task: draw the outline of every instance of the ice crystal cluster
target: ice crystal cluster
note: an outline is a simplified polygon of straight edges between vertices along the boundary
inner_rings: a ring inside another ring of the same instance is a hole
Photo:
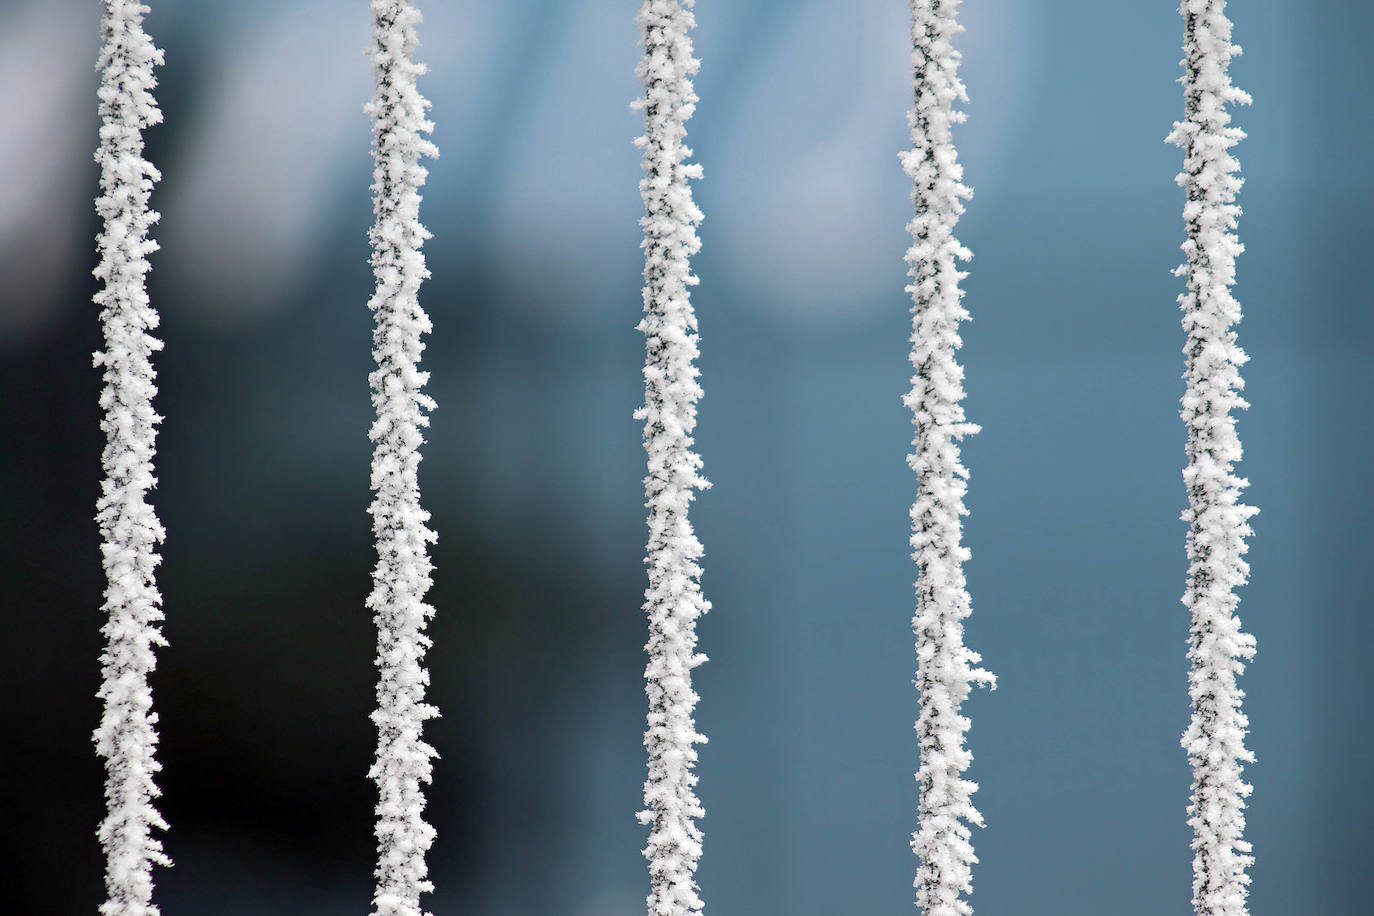
[[[1176,180],[1185,189],[1186,261],[1176,272],[1188,282],[1180,298],[1186,335],[1186,387],[1181,414],[1188,430],[1184,476],[1189,500],[1187,546],[1189,573],[1183,602],[1191,611],[1189,661],[1193,716],[1182,740],[1194,772],[1188,818],[1194,833],[1193,907],[1200,916],[1245,916],[1251,846],[1243,839],[1245,799],[1252,789],[1242,778],[1242,764],[1254,759],[1243,743],[1248,726],[1236,680],[1255,651],[1254,637],[1241,631],[1235,590],[1248,579],[1245,537],[1251,533],[1248,521],[1258,510],[1239,501],[1247,481],[1232,472],[1243,453],[1230,409],[1246,407],[1239,368],[1247,359],[1232,330],[1242,313],[1230,290],[1235,278],[1235,257],[1244,250],[1234,234],[1240,209],[1234,201],[1242,182],[1231,149],[1245,134],[1231,125],[1227,104],[1248,104],[1250,96],[1231,85],[1227,68],[1240,48],[1232,44],[1224,0],[1185,0],[1180,9],[1185,21],[1183,76],[1186,120],[1176,123],[1168,139],[1185,150],[1184,169]]]
[[[424,721],[438,714],[424,699],[429,677],[423,659],[431,641],[424,631],[434,609],[424,602],[432,567],[426,551],[437,536],[426,526],[430,516],[421,506],[418,480],[419,450],[433,400],[421,391],[429,374],[418,370],[423,335],[432,327],[418,300],[419,287],[428,274],[420,248],[430,235],[419,221],[420,189],[428,174],[420,159],[438,152],[424,136],[434,127],[425,117],[429,104],[417,91],[416,78],[425,68],[413,61],[421,15],[407,0],[372,0],[374,46],[371,50],[376,91],[366,110],[374,120],[374,225],[370,232],[376,291],[368,305],[375,315],[373,353],[377,367],[370,376],[376,418],[369,435],[375,446],[370,479],[375,498],[370,506],[378,556],[367,606],[373,611],[378,634],[378,709],[371,715],[378,728],[377,756],[369,774],[378,787],[374,916],[422,916],[419,895],[433,890],[424,859],[436,832],[423,818],[425,800],[421,785],[430,781],[435,750],[420,737]]]
[[[158,623],[164,618],[154,576],[164,530],[146,496],[156,482],[153,464],[158,417],[151,406],[156,387],[151,355],[163,345],[149,333],[160,321],[146,294],[147,256],[159,248],[147,235],[158,214],[149,208],[149,196],[160,172],[144,157],[143,129],[163,120],[152,93],[156,83],[152,70],[164,60],[142,27],[149,7],[127,0],[106,0],[102,22],[103,41],[97,65],[103,75],[98,93],[101,124],[96,158],[101,171],[96,209],[104,224],[97,241],[101,260],[94,273],[104,284],[95,297],[104,331],[104,349],[94,354],[94,365],[103,368],[104,477],[97,508],[107,586],[104,597],[106,647],[101,657],[103,716],[94,736],[98,753],[105,758],[107,813],[97,832],[107,858],[105,916],[157,916],[152,900],[152,864],[170,864],[152,830],[167,827],[151,801],[160,793],[155,785],[157,733],[148,678],[155,665],[154,646],[166,645]]]
[[[970,722],[959,710],[974,684],[995,685],[993,676],[979,667],[980,656],[964,646],[962,622],[972,610],[962,566],[971,554],[960,544],[968,473],[960,460],[958,441],[979,429],[966,421],[963,409],[963,371],[956,359],[959,323],[969,316],[963,306],[957,260],[972,256],[954,237],[954,228],[972,191],[963,184],[950,126],[964,119],[952,106],[967,95],[956,73],[960,57],[950,41],[963,28],[957,23],[958,0],[911,0],[915,104],[909,113],[912,149],[902,154],[903,167],[913,182],[915,217],[908,227],[914,242],[906,254],[913,298],[912,389],[904,398],[917,429],[908,463],[918,476],[918,496],[911,510],[913,559],[918,563],[917,612],[913,619],[918,665],[919,812],[911,847],[920,860],[916,877],[917,904],[927,916],[961,916],[972,912],[962,895],[971,892],[971,865],[976,862],[967,825],[984,823],[970,800],[977,785],[962,777],[973,758],[963,742]]]
[[[648,470],[645,482],[648,517],[646,612],[649,620],[648,663],[645,673],[649,707],[645,744],[649,759],[641,821],[651,827],[645,854],[650,863],[651,889],[647,902],[649,916],[683,916],[703,912],[694,873],[701,853],[702,834],[695,821],[705,813],[694,792],[695,744],[707,740],[694,729],[693,712],[698,698],[692,688],[691,669],[706,660],[696,650],[695,621],[710,608],[699,587],[701,547],[687,513],[695,491],[710,485],[701,475],[702,460],[692,450],[697,401],[701,395],[696,366],[698,333],[688,290],[698,281],[690,272],[689,258],[701,247],[694,228],[703,216],[692,200],[688,179],[700,177],[700,167],[686,162],[692,151],[685,145],[686,125],[697,100],[690,78],[699,70],[690,38],[694,0],[645,0],[638,15],[644,54],[637,70],[645,95],[635,104],[645,112],[646,132],[636,143],[644,152],[641,192],[646,210],[643,220],[645,263],[641,330],[646,336],[645,406],[635,413],[643,421]]]

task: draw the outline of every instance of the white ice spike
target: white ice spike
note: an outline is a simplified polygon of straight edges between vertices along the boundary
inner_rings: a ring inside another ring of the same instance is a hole
[[[914,104],[909,115],[912,149],[902,154],[903,167],[913,183],[912,197],[916,215],[908,227],[914,241],[907,253],[913,320],[911,361],[916,372],[904,401],[912,411],[916,432],[908,462],[918,478],[918,496],[911,510],[913,558],[919,567],[913,628],[916,639],[919,712],[918,824],[911,846],[919,861],[915,882],[916,902],[926,916],[966,916],[973,911],[963,895],[972,891],[971,866],[976,863],[969,825],[984,823],[970,799],[977,786],[962,776],[973,759],[964,742],[970,722],[960,711],[974,684],[996,685],[992,675],[979,667],[980,656],[963,645],[963,622],[972,609],[962,565],[971,555],[961,543],[968,470],[960,463],[959,441],[979,428],[964,419],[963,370],[956,358],[960,322],[967,319],[958,282],[966,276],[956,264],[972,256],[954,237],[954,228],[972,191],[964,186],[950,127],[964,118],[952,105],[967,96],[956,72],[961,57],[950,42],[962,28],[957,21],[959,0],[911,0],[914,80]]]
[[[419,222],[420,190],[428,173],[419,161],[438,152],[426,136],[434,127],[425,114],[430,105],[418,92],[415,79],[426,69],[413,61],[421,15],[407,0],[372,0],[373,44],[371,51],[376,90],[365,111],[373,117],[373,185],[375,223],[370,233],[376,289],[368,307],[374,312],[373,353],[377,368],[369,375],[376,418],[369,435],[374,445],[371,480],[374,498],[370,508],[378,557],[367,607],[373,612],[378,636],[377,710],[371,715],[379,731],[376,758],[369,774],[378,787],[374,916],[424,916],[418,897],[433,890],[424,859],[436,832],[423,818],[425,800],[421,784],[430,782],[435,750],[420,737],[424,721],[439,714],[424,698],[430,678],[423,659],[431,641],[424,631],[435,610],[423,600],[431,584],[428,545],[437,539],[421,506],[418,478],[419,449],[434,401],[421,391],[429,375],[417,368],[431,324],[417,299],[421,282],[429,276],[421,249],[430,234]]]
[[[1194,771],[1188,815],[1193,832],[1193,905],[1199,916],[1246,916],[1251,845],[1243,839],[1245,801],[1252,789],[1242,778],[1242,764],[1255,759],[1243,743],[1248,726],[1237,678],[1256,651],[1254,637],[1241,631],[1236,591],[1248,578],[1246,537],[1252,533],[1248,521],[1259,510],[1241,503],[1241,492],[1248,482],[1232,473],[1243,454],[1231,410],[1247,408],[1239,369],[1247,360],[1233,329],[1242,311],[1229,290],[1235,279],[1235,258],[1243,249],[1234,232],[1241,209],[1234,202],[1242,181],[1230,150],[1245,134],[1230,124],[1229,104],[1247,104],[1251,98],[1229,82],[1229,62],[1241,49],[1231,43],[1232,26],[1225,14],[1225,0],[1185,0],[1180,9],[1185,24],[1183,74],[1186,119],[1176,123],[1167,139],[1184,149],[1184,169],[1175,180],[1185,190],[1186,262],[1175,271],[1186,280],[1186,291],[1179,296],[1186,336],[1186,388],[1180,413],[1187,427],[1185,482],[1190,506],[1182,515],[1189,527],[1186,539],[1189,572],[1183,602],[1190,610],[1189,679],[1193,713],[1182,743]]]
[[[645,257],[642,331],[646,336],[645,405],[634,414],[643,421],[648,470],[645,480],[649,535],[646,550],[649,583],[644,606],[649,621],[648,664],[645,673],[649,710],[645,744],[648,754],[648,771],[640,820],[651,828],[645,851],[652,883],[646,906],[649,916],[691,916],[704,910],[694,877],[703,839],[696,820],[705,814],[694,792],[695,745],[707,740],[694,729],[693,712],[698,698],[691,685],[691,669],[706,660],[696,652],[695,621],[710,608],[699,587],[701,546],[689,523],[688,510],[696,491],[710,485],[701,475],[702,460],[692,450],[699,387],[697,323],[688,293],[695,282],[688,260],[701,247],[695,229],[703,216],[693,201],[688,179],[700,178],[700,166],[686,163],[692,152],[685,144],[686,126],[697,100],[691,81],[698,68],[689,34],[694,24],[693,0],[645,0],[638,15],[643,53],[637,72],[645,93],[634,105],[645,112],[646,131],[636,142],[644,152],[641,192],[647,214],[641,219]]]
[[[104,349],[94,354],[95,366],[103,367],[102,426],[106,439],[102,460],[105,474],[97,507],[107,585],[104,595],[106,649],[101,656],[103,715],[94,737],[98,753],[105,758],[107,813],[97,832],[107,857],[105,902],[100,907],[101,916],[158,916],[152,901],[152,865],[170,865],[152,831],[167,826],[154,806],[157,735],[148,677],[155,666],[154,647],[166,644],[159,625],[163,617],[155,576],[164,530],[146,496],[156,484],[153,464],[158,416],[152,408],[156,374],[150,358],[163,344],[151,335],[160,320],[146,293],[147,257],[159,247],[148,235],[159,214],[149,208],[150,192],[161,174],[144,156],[143,130],[163,120],[153,96],[155,67],[164,61],[141,25],[150,7],[127,0],[106,0],[102,22],[103,41],[97,65],[102,75],[99,91],[100,141],[95,157],[102,171],[96,209],[104,224],[97,241],[101,260],[94,272],[104,286],[95,296],[104,333]]]

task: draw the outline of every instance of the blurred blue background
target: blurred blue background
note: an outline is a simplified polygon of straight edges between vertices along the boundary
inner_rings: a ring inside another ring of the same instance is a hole
[[[1162,141],[1180,112],[1181,21],[1172,3],[970,0],[962,13],[968,121],[955,135],[974,196],[958,233],[975,254],[967,284],[967,412],[985,431],[968,441],[971,643],[1001,683],[967,703],[982,812],[973,900],[978,913],[1137,916],[1189,911],[1185,649],[1181,391],[1179,151]],[[432,691],[444,714],[426,732],[441,754],[430,798],[434,914],[625,916],[643,911],[643,619],[639,307],[636,3],[601,0],[427,0],[422,38],[437,146],[421,215],[434,234],[422,300],[436,325],[425,359],[437,403],[421,478],[438,533]],[[161,574],[170,642],[155,677],[171,869],[156,874],[166,915],[366,913],[371,886],[372,624],[363,606],[372,560],[368,515],[370,204],[368,13],[365,2],[155,2],[146,27],[167,53],[149,156],[164,170],[151,295],[163,316],[157,506],[169,532]],[[907,182],[898,165],[910,92],[906,3],[700,0],[698,110],[688,137],[705,169],[697,306],[702,332],[699,448],[714,486],[694,506],[713,611],[701,624],[699,793],[707,810],[700,882],[712,913],[813,915],[911,912],[915,760],[908,448]],[[1243,55],[1232,73],[1256,104],[1235,114],[1244,129],[1240,280],[1249,411],[1239,421],[1257,517],[1241,614],[1260,651],[1243,681],[1252,728],[1253,913],[1361,914],[1374,896],[1369,580],[1372,311],[1367,250],[1374,225],[1371,6],[1335,0],[1231,4]],[[0,21],[0,583],[5,623],[3,797],[11,913],[92,913],[101,899],[101,765],[92,752],[102,583],[93,513],[100,472],[93,288],[98,4],[73,0],[2,0]]]

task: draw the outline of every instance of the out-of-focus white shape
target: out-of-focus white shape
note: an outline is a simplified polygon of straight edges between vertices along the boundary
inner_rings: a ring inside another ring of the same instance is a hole
[[[484,120],[494,108],[491,95],[498,90],[498,74],[528,40],[519,27],[519,9],[488,0],[478,3],[428,3],[424,9],[424,34],[420,51],[426,62],[425,95],[444,116],[435,123],[434,143],[444,151],[444,168],[432,170],[427,186],[426,220],[431,224],[438,219],[463,220],[462,202],[448,198],[445,190],[457,182],[474,178],[463,164],[475,151],[488,156],[491,142]],[[436,247],[444,242],[443,236],[433,240]]]
[[[744,285],[754,306],[798,322],[852,321],[888,301],[900,275],[901,227],[909,218],[908,190],[895,156],[905,145],[904,113],[911,105],[909,29],[904,5],[858,0],[853,3],[812,3],[788,22],[786,36],[770,45],[756,81],[737,88],[746,95],[718,148],[731,154],[706,162],[709,179],[703,186],[704,200],[729,202],[715,208],[720,251],[731,276]],[[972,3],[963,17],[969,30],[960,40],[971,97],[969,124],[957,126],[955,138],[973,187],[992,178],[1027,110],[1020,95],[1036,53],[1033,11],[1026,0],[1014,0],[995,9]]]
[[[342,166],[365,161],[368,125],[361,108],[371,92],[366,56],[368,21],[366,7],[318,0],[254,11],[255,19],[216,47],[216,59],[203,80],[208,96],[196,104],[203,121],[182,128],[196,131],[177,158],[182,169],[168,183],[164,200],[164,268],[181,293],[173,304],[212,324],[258,319],[280,305],[308,256],[318,250],[320,230],[336,217],[328,193]]]
[[[0,174],[7,176],[0,188],[0,348],[15,348],[31,341],[56,314],[59,292],[72,275],[82,273],[90,263],[85,247],[78,248],[79,230],[88,212],[83,202],[93,170],[89,157],[93,141],[93,66],[100,33],[93,7],[83,0],[30,0],[0,12],[0,85],[8,88],[0,97]]]
[[[600,892],[584,902],[574,911],[576,916],[637,916],[644,912],[643,898],[637,893],[628,889]]]
[[[624,175],[635,173],[637,156],[630,142],[637,126],[625,103],[636,92],[631,64],[636,33],[633,19],[614,3],[584,2],[567,11],[570,20],[547,55],[536,97],[522,101],[539,114],[523,126],[491,214],[496,256],[502,260],[507,281],[526,287],[520,300],[539,304],[541,321],[578,321],[579,313],[568,308],[569,299],[607,309],[622,310],[625,273],[606,268],[622,264],[629,270],[634,256],[634,222],[644,209]]]

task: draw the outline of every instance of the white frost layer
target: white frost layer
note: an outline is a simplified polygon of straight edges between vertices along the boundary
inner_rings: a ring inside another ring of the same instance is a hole
[[[155,784],[156,716],[147,679],[155,665],[154,646],[166,644],[158,623],[163,619],[155,577],[164,530],[146,496],[156,482],[153,465],[157,417],[151,403],[156,390],[151,355],[163,345],[149,333],[160,321],[146,294],[147,256],[159,247],[147,235],[158,216],[147,204],[159,171],[144,158],[142,130],[163,120],[153,96],[153,69],[164,60],[141,26],[149,7],[127,0],[106,0],[102,22],[103,42],[97,65],[103,75],[99,89],[100,141],[95,157],[102,171],[96,209],[104,224],[97,241],[101,260],[94,272],[105,284],[95,296],[104,332],[104,349],[94,354],[95,366],[104,367],[101,403],[106,444],[103,453],[104,480],[97,508],[107,586],[104,595],[106,649],[101,656],[103,716],[94,736],[98,753],[105,758],[107,814],[97,832],[107,857],[105,916],[158,916],[152,901],[152,864],[171,864],[150,831],[167,827],[151,801],[160,793]]]
[[[1188,819],[1194,833],[1193,905],[1200,916],[1246,916],[1247,868],[1253,861],[1250,844],[1243,839],[1245,799],[1252,789],[1242,778],[1242,764],[1255,758],[1243,744],[1248,725],[1236,679],[1255,652],[1254,637],[1241,631],[1235,590],[1248,579],[1245,537],[1252,533],[1247,520],[1259,510],[1239,502],[1247,481],[1232,472],[1243,453],[1230,409],[1246,407],[1239,367],[1247,361],[1231,327],[1242,318],[1240,307],[1229,291],[1235,279],[1235,257],[1244,250],[1234,234],[1240,209],[1234,202],[1242,181],[1236,174],[1239,164],[1229,151],[1245,134],[1229,124],[1228,104],[1248,104],[1250,97],[1230,83],[1228,64],[1242,50],[1231,43],[1231,24],[1225,15],[1225,0],[1185,0],[1180,9],[1185,21],[1184,51],[1186,120],[1176,123],[1168,139],[1185,150],[1184,170],[1176,180],[1185,189],[1186,261],[1176,272],[1187,279],[1187,291],[1179,296],[1186,334],[1186,386],[1181,415],[1188,429],[1185,481],[1189,496],[1187,550],[1190,566],[1183,603],[1191,609],[1190,645],[1192,718],[1182,740],[1194,772]]]
[[[915,103],[909,115],[912,149],[900,157],[912,182],[916,216],[908,227],[914,241],[907,253],[913,300],[912,364],[917,371],[904,401],[912,411],[916,433],[908,463],[919,477],[918,496],[911,510],[913,556],[920,568],[913,628],[916,638],[920,711],[916,726],[920,748],[918,826],[911,844],[920,861],[914,883],[918,905],[927,916],[963,916],[973,911],[962,895],[972,891],[971,866],[975,861],[969,825],[984,822],[970,800],[977,784],[962,778],[973,757],[963,744],[970,722],[959,710],[976,682],[995,687],[995,677],[978,666],[981,657],[964,646],[962,622],[972,611],[962,566],[971,553],[960,544],[968,471],[960,462],[958,441],[979,429],[964,420],[962,371],[955,354],[961,343],[957,325],[967,317],[958,283],[965,275],[955,261],[972,257],[953,235],[971,189],[964,187],[950,128],[965,116],[952,108],[954,101],[968,99],[956,72],[961,57],[950,42],[962,28],[956,20],[960,0],[911,0]]]
[[[374,119],[374,226],[370,232],[376,291],[368,305],[375,315],[373,354],[378,368],[369,375],[376,418],[369,435],[375,444],[371,476],[374,499],[370,507],[378,555],[368,604],[378,630],[378,707],[372,716],[379,733],[376,759],[369,774],[379,788],[376,831],[378,847],[373,916],[422,916],[419,895],[433,890],[424,859],[436,832],[422,817],[425,803],[421,785],[431,780],[434,749],[420,738],[424,721],[439,714],[424,698],[429,678],[423,659],[431,641],[424,631],[434,609],[423,600],[432,582],[427,546],[437,537],[426,525],[430,514],[421,508],[418,479],[419,449],[434,401],[421,391],[429,376],[417,367],[431,323],[417,301],[420,284],[429,274],[420,248],[430,234],[419,222],[420,189],[428,173],[419,160],[438,151],[424,136],[434,128],[425,115],[429,104],[416,89],[416,77],[426,69],[413,61],[421,15],[407,0],[371,0],[374,45],[371,50],[376,91],[366,110]]]
[[[646,335],[645,406],[634,415],[643,421],[648,474],[645,480],[649,535],[646,550],[649,583],[644,607],[649,619],[648,664],[645,673],[649,710],[645,744],[649,757],[641,822],[652,827],[644,854],[650,863],[651,891],[647,899],[648,916],[687,916],[704,910],[694,877],[703,838],[695,820],[705,814],[694,792],[695,744],[707,740],[696,731],[692,713],[698,698],[691,686],[691,669],[707,659],[696,652],[695,621],[711,607],[699,590],[701,546],[690,525],[687,512],[695,490],[710,486],[700,474],[702,459],[691,450],[698,398],[697,326],[688,291],[697,282],[688,261],[701,245],[694,229],[703,217],[693,201],[688,181],[701,175],[700,166],[687,164],[686,125],[697,100],[690,78],[699,70],[688,31],[694,26],[693,0],[645,0],[637,17],[644,51],[637,72],[646,94],[634,105],[645,112],[646,133],[635,142],[644,152],[641,192],[644,203],[644,317],[638,328]]]

